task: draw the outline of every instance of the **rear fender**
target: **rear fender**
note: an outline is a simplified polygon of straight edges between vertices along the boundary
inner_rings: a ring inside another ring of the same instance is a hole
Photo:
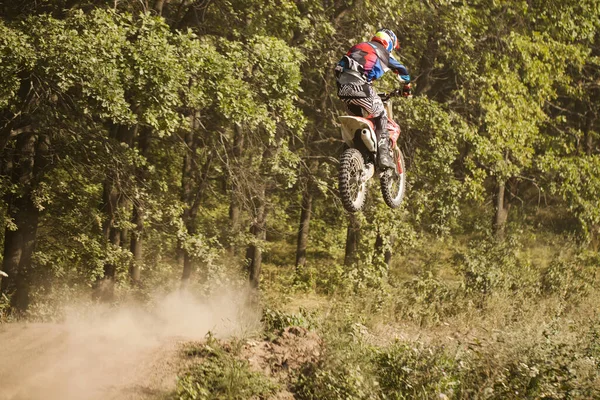
[[[357,130],[368,129],[371,140],[376,143],[376,139],[374,126],[373,122],[368,119],[362,117],[354,116],[340,116],[339,118],[341,125],[342,135],[343,141],[350,147],[354,147],[354,142],[355,134]]]

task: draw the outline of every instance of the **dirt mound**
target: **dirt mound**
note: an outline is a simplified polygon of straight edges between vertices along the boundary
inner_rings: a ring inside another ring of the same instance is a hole
[[[277,338],[272,341],[248,341],[243,347],[241,353],[241,357],[247,360],[254,369],[260,371],[269,376],[274,376],[277,380],[285,382],[288,380],[290,373],[299,369],[303,364],[311,362],[316,362],[320,357],[322,353],[322,340],[317,334],[301,327],[287,327],[283,331]]]

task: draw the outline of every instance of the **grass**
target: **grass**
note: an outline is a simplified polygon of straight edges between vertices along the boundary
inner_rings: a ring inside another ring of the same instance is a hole
[[[263,329],[252,338],[268,348],[282,345],[281,336],[288,326],[300,326],[315,333],[323,343],[320,355],[281,376],[254,368],[240,352],[240,341],[219,342],[211,338],[205,343],[191,344],[186,353],[186,367],[180,376],[175,397],[181,400],[204,399],[268,399],[284,391],[298,400],[323,399],[600,399],[600,280],[598,275],[600,255],[586,250],[574,243],[552,234],[538,235],[522,234],[502,242],[484,238],[458,237],[445,241],[423,238],[394,258],[388,271],[370,262],[347,268],[333,258],[312,259],[303,270],[297,271],[286,256],[289,246],[274,253],[263,266],[260,302],[263,308]]]
[[[194,400],[198,399],[207,400],[217,399],[236,400],[244,400],[252,398],[264,398],[277,391],[278,385],[262,373],[251,370],[247,361],[237,358],[235,351],[232,347],[224,347],[216,340],[209,337],[207,343],[191,345],[184,351],[191,361],[190,365],[178,379],[176,398],[180,400]]]
[[[270,281],[264,298],[272,309],[279,307],[289,313],[299,313],[305,298],[312,309],[312,327],[324,338],[326,351],[320,361],[305,366],[290,387],[296,399],[581,399],[600,398],[600,300],[597,270],[600,265],[600,256],[573,245],[557,247],[557,238],[550,235],[546,237],[527,237],[501,243],[483,240],[433,244],[425,242],[411,253],[395,257],[387,280],[378,286],[362,282],[343,287],[279,292],[286,285]],[[314,282],[331,282],[315,276]],[[359,279],[369,274],[356,274],[353,279]]]

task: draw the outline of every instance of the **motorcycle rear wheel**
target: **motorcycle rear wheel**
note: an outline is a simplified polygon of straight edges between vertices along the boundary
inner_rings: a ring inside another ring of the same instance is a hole
[[[398,171],[391,169],[386,170],[380,177],[381,190],[384,201],[390,208],[394,209],[399,207],[403,200],[406,188],[406,179],[404,158],[402,153],[399,149],[395,149],[398,153],[394,155],[399,158],[402,171],[402,173],[398,173]]]
[[[363,173],[365,166],[363,157],[359,150],[352,148],[347,148],[342,154],[340,159],[339,174],[339,190],[342,203],[345,209],[350,212],[355,212],[359,211],[364,207],[366,196],[366,182],[362,182]]]

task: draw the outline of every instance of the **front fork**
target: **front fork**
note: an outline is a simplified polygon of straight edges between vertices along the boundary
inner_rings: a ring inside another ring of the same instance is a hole
[[[375,168],[373,163],[369,162],[365,166],[361,175],[361,183],[364,183],[370,180],[373,176],[375,172]]]

